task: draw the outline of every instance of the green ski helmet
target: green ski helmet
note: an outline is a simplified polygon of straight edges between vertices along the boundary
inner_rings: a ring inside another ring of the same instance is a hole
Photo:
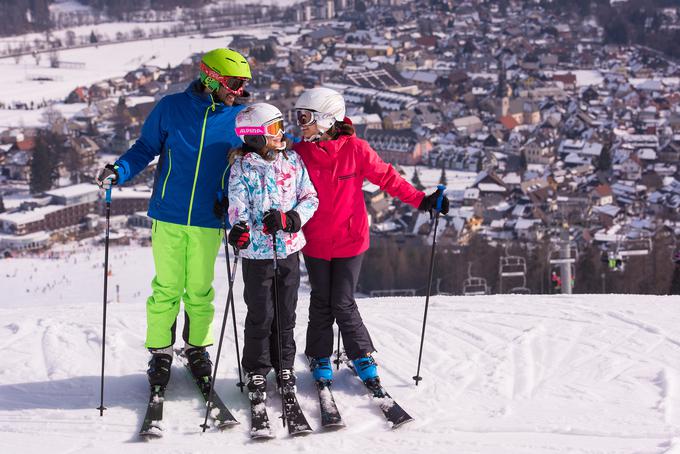
[[[238,52],[227,48],[218,48],[203,55],[200,65],[200,80],[205,86],[214,91],[218,90],[221,85],[234,95],[241,96],[243,93],[246,81],[252,79],[249,65],[245,57]]]

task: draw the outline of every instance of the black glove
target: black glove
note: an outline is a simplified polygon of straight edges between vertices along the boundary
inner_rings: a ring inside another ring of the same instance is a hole
[[[267,211],[263,217],[263,233],[267,234],[271,234],[280,230],[290,233],[298,232],[301,227],[301,223],[299,215],[295,210],[290,210],[286,213],[273,209]]]
[[[429,212],[432,217],[436,211],[437,201],[441,193],[441,189],[436,189],[438,190],[428,196],[425,196],[421,202],[418,208],[421,211],[425,211]],[[449,200],[445,195],[442,200],[440,213],[444,215],[448,214],[449,208]]]
[[[108,163],[100,172],[96,178],[96,182],[99,187],[107,190],[109,186],[114,185],[118,182],[119,178],[119,174],[114,165]]]
[[[247,224],[241,221],[233,226],[228,235],[228,243],[232,246],[238,249],[245,249],[249,246],[250,242],[250,230]]]
[[[228,198],[223,196],[220,192],[214,203],[213,210],[214,215],[220,220],[223,220],[228,212],[229,204]]]

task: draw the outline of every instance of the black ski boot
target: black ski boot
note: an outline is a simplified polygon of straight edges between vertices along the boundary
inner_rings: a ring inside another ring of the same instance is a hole
[[[172,354],[165,353],[167,349],[160,350],[151,350],[152,356],[148,364],[147,376],[151,386],[157,386],[166,387],[170,378],[172,359],[173,359]]]
[[[208,352],[205,347],[191,347],[185,350],[185,355],[189,364],[190,369],[193,375],[197,379],[202,379],[207,376],[209,380],[212,374],[212,363]]]
[[[253,401],[263,402],[266,398],[266,393],[267,383],[265,375],[248,372],[247,375],[247,381],[246,385],[248,389],[249,393],[249,399]]]
[[[279,392],[283,394],[293,392],[294,394],[297,390],[296,385],[296,376],[293,369],[282,369],[277,375],[277,384]]]

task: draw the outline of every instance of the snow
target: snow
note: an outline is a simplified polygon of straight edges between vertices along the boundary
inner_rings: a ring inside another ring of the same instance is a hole
[[[73,63],[83,63],[85,68],[50,68],[48,55],[43,55],[38,66],[32,56],[23,56],[18,64],[13,57],[0,59],[0,102],[10,103],[15,102],[29,103],[64,99],[69,93],[79,85],[88,85],[113,77],[120,77],[144,64],[166,67],[167,65],[176,66],[192,54],[207,51],[215,48],[228,46],[232,39],[232,35],[240,33],[263,37],[269,36],[275,27],[269,26],[259,26],[255,28],[243,28],[230,30],[221,34],[212,34],[208,37],[199,35],[151,39],[133,42],[108,44],[92,47],[59,51],[60,60]],[[0,110],[0,125],[4,119],[4,111]],[[21,111],[9,111],[15,116]]]
[[[555,75],[561,75],[572,74],[576,76],[576,86],[579,87],[597,86],[603,83],[604,79],[601,72],[597,70],[571,70],[569,71],[555,71]]]
[[[474,183],[477,176],[477,172],[471,172],[459,171],[446,169],[447,189],[451,191],[462,191],[469,187]],[[421,183],[426,187],[426,191],[435,190],[440,181],[441,173],[441,168],[434,168],[422,166],[417,167]],[[414,166],[401,165],[401,169],[406,173],[404,177],[407,181],[411,182],[415,170]]]
[[[216,389],[242,425],[220,432],[201,433],[203,403],[177,360],[163,410],[166,436],[152,444],[135,443],[147,400],[145,333],[145,301],[154,270],[150,248],[112,246],[106,350],[105,416],[98,414],[101,335],[102,248],[82,244],[60,248],[57,258],[24,258],[0,260],[3,297],[0,306],[0,344],[5,355],[0,374],[0,444],[5,452],[52,452],[143,453],[152,449],[168,453],[232,451],[245,452],[354,452],[377,446],[381,452],[478,453],[482,454],[603,453],[680,453],[680,311],[677,297],[627,295],[519,296],[508,295],[472,297],[435,296],[431,298],[420,386],[415,387],[411,378],[416,369],[424,297],[365,299],[357,301],[379,351],[376,355],[383,384],[416,421],[394,431],[388,428],[377,406],[345,366],[335,373],[334,395],[348,428],[337,432],[321,433],[317,396],[303,354],[309,290],[304,283],[300,291],[296,333],[299,401],[316,433],[303,438],[289,438],[278,421],[280,402],[271,388],[267,408],[277,438],[264,445],[250,442],[247,397],[236,388],[237,374],[231,329],[227,329]],[[218,337],[226,295],[226,271],[222,255],[216,263],[216,322],[212,330]],[[245,314],[240,273],[235,288],[237,322],[242,328]]]

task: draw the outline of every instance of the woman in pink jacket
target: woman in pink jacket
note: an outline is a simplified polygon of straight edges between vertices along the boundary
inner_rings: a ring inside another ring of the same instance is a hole
[[[316,380],[330,384],[332,377],[330,359],[333,349],[333,323],[337,322],[348,358],[352,360],[361,379],[378,381],[377,367],[371,355],[375,349],[368,331],[361,318],[354,297],[354,293],[360,271],[363,254],[369,247],[368,219],[362,188],[363,180],[367,179],[391,195],[422,211],[433,211],[440,193],[436,192],[428,196],[416,189],[399,175],[392,166],[384,162],[366,141],[356,137],[350,121],[345,116],[344,98],[336,91],[326,88],[314,88],[304,92],[295,104],[298,124],[302,128],[303,141],[294,145],[294,149],[302,158],[318,193],[319,205],[316,213],[303,228],[308,244],[302,249],[311,287],[309,315],[305,353],[310,358],[310,367]],[[441,213],[448,213],[448,199],[444,198]]]

